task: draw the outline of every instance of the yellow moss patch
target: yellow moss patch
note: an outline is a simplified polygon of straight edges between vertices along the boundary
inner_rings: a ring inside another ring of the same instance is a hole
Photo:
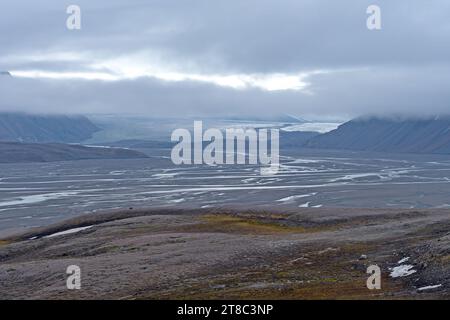
[[[275,222],[268,222],[262,221],[252,218],[246,218],[237,216],[225,215],[204,215],[201,219],[204,223],[195,227],[212,232],[230,232],[247,233],[266,234],[289,233],[302,233],[310,231],[304,227],[296,226],[288,226],[279,224]]]
[[[4,240],[0,240],[0,246],[6,245],[10,243],[9,241]]]
[[[440,259],[442,263],[446,263],[450,262],[450,255],[445,255],[440,258]]]
[[[376,249],[376,245],[363,242],[352,242],[354,243],[349,243],[341,245],[341,249],[346,252],[349,253],[353,253],[356,255],[367,254],[371,251]]]

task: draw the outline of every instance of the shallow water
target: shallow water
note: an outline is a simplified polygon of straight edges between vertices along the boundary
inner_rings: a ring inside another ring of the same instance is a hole
[[[148,159],[120,160],[95,160],[23,164],[0,164],[0,230],[45,225],[82,213],[98,210],[125,207],[180,207],[191,206],[196,207],[247,206],[252,208],[269,207],[289,208],[304,207],[372,207],[409,208],[450,207],[450,157],[440,156],[420,156],[353,153],[309,152],[282,152],[280,172],[273,176],[260,176],[260,166],[243,165],[239,166],[174,166],[169,159],[170,150],[146,150],[152,157]]]

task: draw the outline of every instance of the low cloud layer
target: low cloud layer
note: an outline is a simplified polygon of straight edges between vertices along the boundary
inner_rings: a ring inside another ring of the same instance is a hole
[[[0,111],[15,111],[71,113],[141,113],[158,116],[237,116],[279,115],[285,113],[314,118],[347,118],[370,113],[424,115],[448,112],[450,76],[450,20],[446,17],[450,3],[444,0],[363,1],[359,0],[329,1],[315,0],[177,1],[167,0],[155,1],[121,0],[99,1],[76,0],[82,11],[82,30],[70,31],[65,28],[67,1],[45,0],[35,4],[29,1],[19,0],[2,5],[0,61],[0,70],[10,70],[14,77],[0,76]],[[366,9],[371,4],[380,5],[382,15],[382,31],[369,31],[366,27]]]

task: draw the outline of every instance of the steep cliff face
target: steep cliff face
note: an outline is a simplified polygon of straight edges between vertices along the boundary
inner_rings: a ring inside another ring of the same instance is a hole
[[[371,117],[355,119],[343,124],[335,130],[313,138],[308,141],[304,146],[315,148],[322,148],[390,152],[429,153],[450,154],[450,117],[437,117],[425,119],[388,119]]]
[[[92,134],[100,130],[88,118],[81,116],[47,115],[36,115],[16,113],[0,113],[0,141],[33,142],[51,142],[74,143],[81,142],[92,137]]]

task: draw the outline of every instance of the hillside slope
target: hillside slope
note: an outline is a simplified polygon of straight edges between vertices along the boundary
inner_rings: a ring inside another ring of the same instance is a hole
[[[335,130],[310,139],[304,146],[313,148],[336,149],[389,152],[427,153],[450,154],[450,117],[438,117],[426,119],[386,119],[373,117],[371,118],[361,118],[355,119],[343,124]]]
[[[47,115],[36,115],[16,113],[0,113],[0,141],[33,142],[53,142],[74,143],[81,142],[92,137],[92,134],[100,130],[88,118],[81,116]]]
[[[28,143],[6,142],[0,142],[0,163],[38,162],[46,162],[72,160],[95,159],[118,159],[141,158],[146,158],[147,156],[140,152],[132,150],[117,148],[93,147],[78,145],[72,145],[52,143],[50,144]]]

